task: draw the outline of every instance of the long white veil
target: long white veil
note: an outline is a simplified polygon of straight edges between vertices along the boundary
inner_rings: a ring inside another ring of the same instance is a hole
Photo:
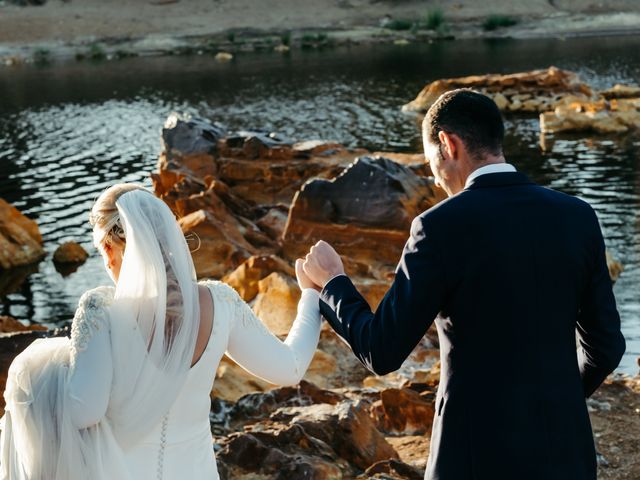
[[[171,211],[164,202],[148,191],[133,190],[122,195],[116,202],[126,240],[126,247],[112,307],[112,347],[114,367],[114,382],[108,415],[117,438],[125,446],[135,443],[161,421],[180,391],[191,365],[199,326],[199,305],[195,268],[185,239]]]
[[[129,479],[123,452],[143,438],[159,425],[180,392],[190,368],[199,326],[199,305],[195,269],[184,237],[170,209],[148,190],[136,189],[122,194],[116,203],[119,214],[115,227],[123,229],[126,243],[122,265],[112,303],[89,302],[86,312],[79,308],[74,322],[90,315],[101,315],[109,321],[113,363],[113,382],[106,417],[95,426],[79,430],[72,425],[68,390],[73,368],[73,339],[51,339],[37,340],[19,355],[9,371],[6,393],[7,407],[0,445],[0,477],[23,480]],[[104,232],[94,232],[97,239]]]

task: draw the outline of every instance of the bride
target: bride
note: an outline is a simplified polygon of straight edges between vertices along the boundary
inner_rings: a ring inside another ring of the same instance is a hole
[[[190,253],[179,226],[167,205],[146,189],[132,184],[117,184],[104,192],[93,207],[90,216],[95,246],[100,250],[115,287],[100,287],[86,292],[81,298],[72,325],[70,338],[38,339],[14,360],[9,370],[5,395],[6,405],[0,438],[0,479],[15,480],[218,479],[209,423],[210,395],[218,363],[225,353],[248,371],[272,383],[287,385],[299,382],[310,363],[318,342],[320,329],[319,295],[301,268],[301,260],[295,263],[302,294],[296,319],[285,342],[272,335],[231,287],[216,281],[197,283]]]

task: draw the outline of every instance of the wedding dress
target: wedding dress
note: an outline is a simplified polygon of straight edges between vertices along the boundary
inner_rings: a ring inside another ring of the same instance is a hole
[[[117,202],[127,240],[120,276],[116,288],[102,287],[84,293],[73,321],[70,338],[38,339],[16,358],[9,369],[5,395],[5,415],[0,423],[0,480],[85,480],[218,479],[209,422],[210,394],[219,361],[225,353],[248,371],[274,384],[296,384],[310,365],[320,335],[319,294],[313,289],[304,289],[290,333],[284,343],[273,335],[232,288],[216,281],[204,282],[213,300],[213,323],[207,346],[195,364],[191,366],[199,322],[198,292],[192,260],[181,232],[167,206],[150,193],[136,190],[123,194]]]

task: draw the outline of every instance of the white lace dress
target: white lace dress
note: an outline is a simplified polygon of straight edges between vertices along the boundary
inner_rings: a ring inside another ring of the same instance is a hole
[[[309,366],[317,345],[320,331],[319,296],[315,290],[303,289],[296,319],[286,340],[282,342],[270,332],[232,288],[220,282],[205,282],[213,298],[214,310],[213,326],[208,344],[202,355],[188,373],[187,379],[176,400],[162,420],[143,440],[131,445],[113,433],[109,425],[117,421],[110,410],[113,384],[118,381],[118,372],[112,369],[111,323],[118,320],[105,313],[113,296],[113,289],[103,287],[87,292],[82,298],[73,323],[67,358],[61,361],[68,361],[67,388],[71,425],[81,432],[100,432],[91,445],[101,445],[113,453],[115,444],[122,445],[121,455],[111,455],[109,460],[92,458],[100,456],[99,450],[88,453],[98,471],[91,478],[118,478],[142,480],[218,479],[209,422],[210,394],[220,360],[225,353],[251,373],[271,383],[285,385],[298,383]],[[34,353],[27,349],[11,366],[6,396],[7,405],[0,445],[0,478],[11,480],[50,477],[37,477],[21,468],[19,459],[24,459],[18,429],[22,427],[11,419],[33,415],[31,411],[17,416],[17,410],[24,407],[15,384],[19,383],[20,372],[25,361],[33,361]],[[60,343],[61,339],[41,340],[39,350],[49,342]]]

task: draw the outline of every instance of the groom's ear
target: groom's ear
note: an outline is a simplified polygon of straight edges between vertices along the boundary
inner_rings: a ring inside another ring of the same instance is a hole
[[[454,134],[449,133],[441,130],[438,134],[439,139],[443,149],[446,153],[448,157],[452,159],[456,159],[459,149],[459,138]]]

